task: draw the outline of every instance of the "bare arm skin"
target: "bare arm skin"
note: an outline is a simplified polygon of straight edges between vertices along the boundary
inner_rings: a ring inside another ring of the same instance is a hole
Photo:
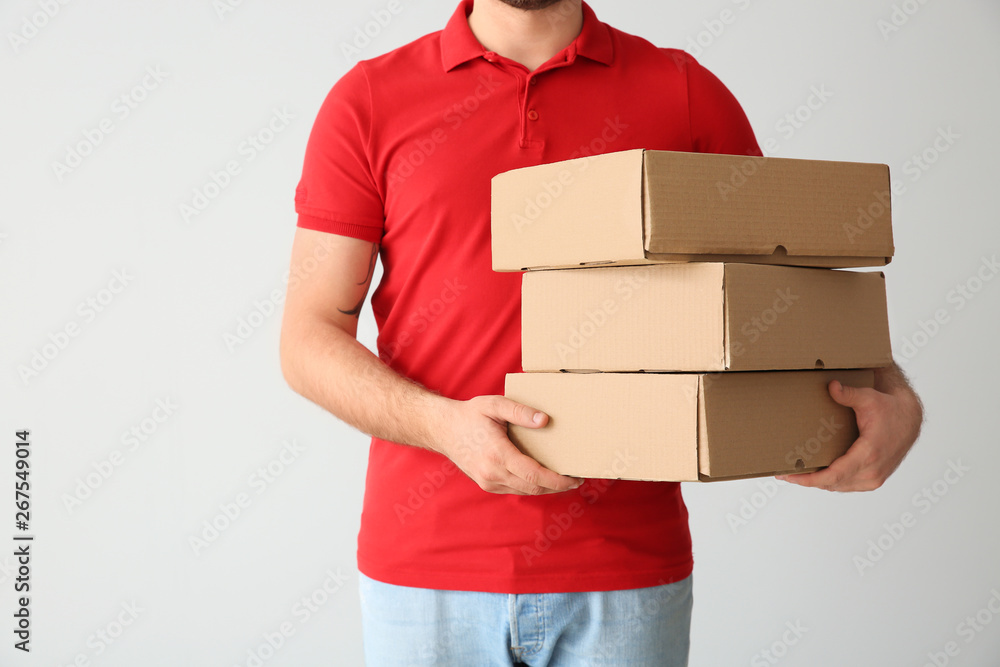
[[[919,436],[923,418],[923,407],[919,398],[910,386],[901,369],[894,363],[888,367],[876,369],[874,388],[845,387],[836,381],[831,382],[828,388],[832,398],[838,403],[852,408],[856,414],[860,435],[847,452],[828,467],[817,472],[780,476],[776,478],[808,487],[816,487],[832,491],[867,491],[879,488],[899,466]]]
[[[534,429],[546,425],[547,415],[501,396],[480,396],[464,402],[443,397],[396,373],[356,340],[358,317],[369,290],[378,250],[377,244],[297,227],[292,252],[293,275],[300,274],[299,282],[289,281],[282,323],[280,349],[282,373],[291,388],[362,432],[394,442],[428,449],[445,455],[485,491],[496,493],[533,494],[565,491],[579,486],[581,480],[556,474],[520,452],[507,438],[506,429],[508,422]],[[307,272],[313,258],[319,267]]]

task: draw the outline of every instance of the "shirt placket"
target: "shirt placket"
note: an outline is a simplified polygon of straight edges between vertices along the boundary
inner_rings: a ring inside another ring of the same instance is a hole
[[[537,89],[538,73],[529,74],[525,72],[519,79],[519,87],[521,128],[520,147],[524,149],[540,149],[544,147],[544,141],[538,137],[540,117],[534,103],[537,98]]]
[[[543,149],[545,144],[541,131],[543,119],[536,105],[539,98],[540,79],[549,71],[572,64],[576,52],[570,51],[563,60],[548,63],[534,72],[530,72],[522,65],[491,52],[484,55],[485,59],[515,78],[517,93],[517,106],[519,117],[519,148],[524,149]]]

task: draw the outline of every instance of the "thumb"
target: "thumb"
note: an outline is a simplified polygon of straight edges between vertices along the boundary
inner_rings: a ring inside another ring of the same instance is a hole
[[[861,387],[846,386],[836,380],[829,382],[828,389],[831,396],[838,404],[848,407],[855,408],[863,408],[870,402],[872,389]]]
[[[511,424],[531,428],[538,428],[543,426],[548,422],[548,417],[545,413],[502,396],[497,396],[494,404],[495,410],[495,416],[506,421]]]

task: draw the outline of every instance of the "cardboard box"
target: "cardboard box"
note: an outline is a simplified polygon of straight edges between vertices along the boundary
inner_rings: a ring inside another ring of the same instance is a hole
[[[705,371],[883,367],[892,361],[883,273],[747,264],[689,263],[535,271],[522,276],[522,364],[525,371],[591,370],[596,371]]]
[[[889,262],[894,252],[891,225],[889,169],[887,165],[645,150],[631,150],[518,169],[499,174],[492,179],[492,245],[494,271],[512,271],[600,264],[635,264],[686,261],[728,261],[826,267],[880,266]]]
[[[817,470],[841,456],[859,435],[852,410],[832,401],[826,386],[833,378],[852,386],[873,386],[873,370],[824,371],[731,372],[715,374],[589,373],[522,373],[506,375],[506,396],[547,413],[551,421],[541,429],[510,426],[509,437],[524,452],[558,473],[587,478],[612,478],[661,481],[708,481]]]

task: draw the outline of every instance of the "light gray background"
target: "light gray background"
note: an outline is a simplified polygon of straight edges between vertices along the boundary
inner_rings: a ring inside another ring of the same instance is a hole
[[[295,221],[293,196],[310,127],[326,91],[353,63],[342,50],[388,1],[68,2],[23,45],[10,41],[41,10],[39,2],[17,0],[0,8],[0,181],[3,191],[0,220],[2,485],[0,566],[1,664],[240,665],[286,622],[294,631],[266,666],[361,665],[361,643],[354,557],[368,440],[289,390],[280,375],[277,349],[281,306],[254,318],[252,336],[231,350],[226,340],[276,288],[282,293]],[[754,480],[708,485],[686,484],[697,561],[692,666],[773,664],[760,651],[774,650],[783,665],[921,665],[955,641],[951,665],[1000,665],[1000,621],[986,604],[1000,608],[1000,566],[997,404],[1000,280],[982,263],[1000,250],[995,202],[1000,91],[1000,8],[994,0],[897,1],[899,29],[885,34],[878,21],[892,21],[892,0],[810,3],[791,0],[715,0],[699,3],[593,0],[600,19],[664,46],[689,47],[740,99],[761,141],[775,140],[774,156],[885,162],[904,191],[893,199],[897,257],[887,269],[892,338],[897,355],[912,345],[905,367],[926,403],[928,419],[921,440],[895,476],[878,492],[843,496]],[[13,432],[23,427],[33,433],[33,653],[13,652]],[[399,0],[402,10],[360,52],[370,58],[444,26],[455,0]],[[186,222],[178,209],[233,159],[241,170],[203,211]],[[52,168],[105,117],[114,129],[61,181]],[[243,492],[251,503],[198,555],[188,542]],[[17,369],[73,322],[81,328],[38,375],[23,381]],[[252,161],[240,143],[267,127],[276,108],[295,116]],[[117,450],[120,464],[71,512],[64,501]],[[141,83],[148,67],[166,75],[125,118],[114,101]],[[94,640],[132,604],[141,610],[110,646]],[[856,563],[880,541],[889,551],[862,572]],[[117,294],[103,290],[123,270],[133,278]],[[276,463],[286,440],[303,450],[286,464]],[[897,538],[889,530],[906,511],[916,521]],[[161,424],[154,421],[158,399],[178,406]],[[308,595],[323,602],[307,618],[295,604]],[[270,465],[281,473],[262,488],[254,471]],[[366,306],[361,337],[371,347],[375,327]],[[133,427],[148,433],[133,451],[122,438]],[[977,614],[993,623],[970,633],[964,619]],[[806,119],[791,133],[781,119],[797,112]],[[978,290],[971,300],[955,298],[957,284]],[[928,170],[914,170],[913,156],[927,152]],[[945,473],[952,465],[968,470],[948,484]],[[934,504],[917,497],[937,482]],[[92,319],[85,300],[105,301]],[[735,525],[741,506],[750,520]]]

